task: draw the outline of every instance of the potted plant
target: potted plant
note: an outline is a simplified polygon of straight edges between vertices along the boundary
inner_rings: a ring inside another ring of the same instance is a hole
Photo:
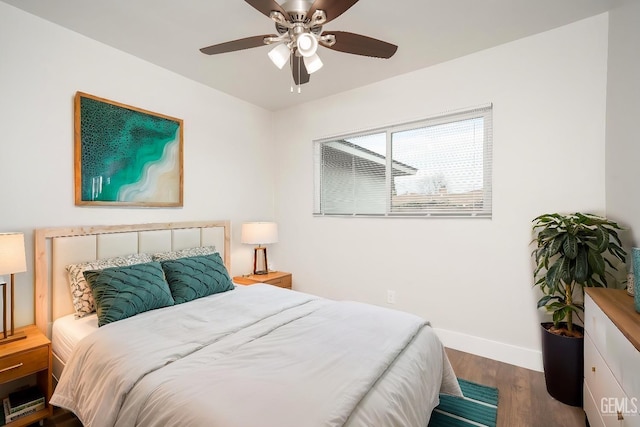
[[[624,263],[626,255],[616,230],[621,230],[618,224],[603,217],[595,215],[578,213],[565,215],[554,213],[539,216],[533,220],[533,228],[535,248],[532,254],[535,260],[534,283],[543,293],[537,305],[552,314],[553,322],[542,322],[542,347],[543,361],[547,390],[551,396],[564,403],[575,406],[582,406],[583,354],[583,327],[574,323],[575,317],[582,323],[584,287],[607,287],[608,283],[617,282],[609,270],[618,270],[611,261],[617,259]]]

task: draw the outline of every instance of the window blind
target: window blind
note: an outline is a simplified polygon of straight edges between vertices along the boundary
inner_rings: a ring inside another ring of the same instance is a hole
[[[314,215],[385,216],[459,216],[491,217],[492,123],[492,105],[469,110],[441,115],[416,122],[394,126],[369,132],[324,140],[314,141],[315,198]]]

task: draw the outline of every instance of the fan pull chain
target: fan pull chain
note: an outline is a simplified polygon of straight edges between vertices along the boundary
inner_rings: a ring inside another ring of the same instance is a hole
[[[293,61],[298,60],[298,65],[297,69],[298,75],[298,82],[302,81],[301,80],[301,62],[299,62],[303,59],[299,57],[294,59],[293,54],[290,58],[290,63],[293,68]],[[297,85],[297,93],[300,94],[301,92],[301,85],[299,82]],[[294,85],[292,84],[290,87],[290,92],[294,94]],[[293,82],[294,84],[295,82],[295,78]]]
[[[289,63],[290,69],[293,69],[293,59],[294,61],[293,55],[290,55],[289,59]],[[291,84],[290,87],[290,91],[292,94],[294,90],[293,88],[293,84]]]
[[[300,61],[302,61],[302,58],[295,58],[292,54],[290,61],[292,69],[295,65],[296,64],[292,61],[298,61],[298,66],[296,67],[298,70],[298,93],[302,93],[302,88],[300,84],[301,78],[301,73],[300,68],[301,70],[301,65]],[[291,93],[293,93],[293,85],[290,86]],[[295,67],[293,70],[294,70],[295,73]],[[295,84],[295,80],[294,78],[294,82]]]
[[[300,83],[301,79],[301,63],[302,59],[301,57],[297,57],[298,61],[298,86],[297,91],[299,95],[301,92],[301,87]]]
[[[301,79],[300,67],[301,57],[297,57],[298,63],[297,72],[298,70],[298,93],[300,93],[300,77]]]

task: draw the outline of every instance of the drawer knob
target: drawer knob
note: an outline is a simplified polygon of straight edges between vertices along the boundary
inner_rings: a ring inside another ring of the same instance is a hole
[[[6,368],[0,369],[0,373],[1,373],[15,369],[19,368],[23,366],[23,363],[18,363],[18,364],[10,366]]]
[[[596,367],[594,366],[592,366],[591,370],[592,372],[596,372]]]
[[[623,415],[621,411],[617,411],[617,420],[622,421],[620,420],[624,420],[624,419]]]

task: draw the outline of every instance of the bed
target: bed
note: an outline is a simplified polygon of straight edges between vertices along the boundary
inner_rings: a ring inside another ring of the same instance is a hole
[[[51,337],[54,356],[54,375],[58,383],[50,402],[73,411],[85,426],[118,426],[199,425],[228,427],[241,426],[426,426],[440,393],[460,395],[460,390],[440,340],[426,321],[411,314],[350,301],[335,301],[264,284],[248,286],[230,284],[224,290],[202,295],[191,292],[184,302],[180,299],[194,262],[220,260],[216,287],[228,280],[230,229],[229,221],[206,221],[200,222],[36,229],[36,319],[38,327]],[[158,263],[164,270],[161,279],[155,276],[158,262],[146,262],[129,266],[108,268],[83,274],[97,290],[104,279],[127,281],[138,275],[152,284],[166,280],[175,302],[112,320],[105,317],[104,301],[98,302],[99,310],[78,319],[76,294],[70,290],[67,266],[139,254],[177,254],[189,254]],[[212,254],[190,256],[195,248],[216,250]],[[174,272],[169,267],[179,265]]]

